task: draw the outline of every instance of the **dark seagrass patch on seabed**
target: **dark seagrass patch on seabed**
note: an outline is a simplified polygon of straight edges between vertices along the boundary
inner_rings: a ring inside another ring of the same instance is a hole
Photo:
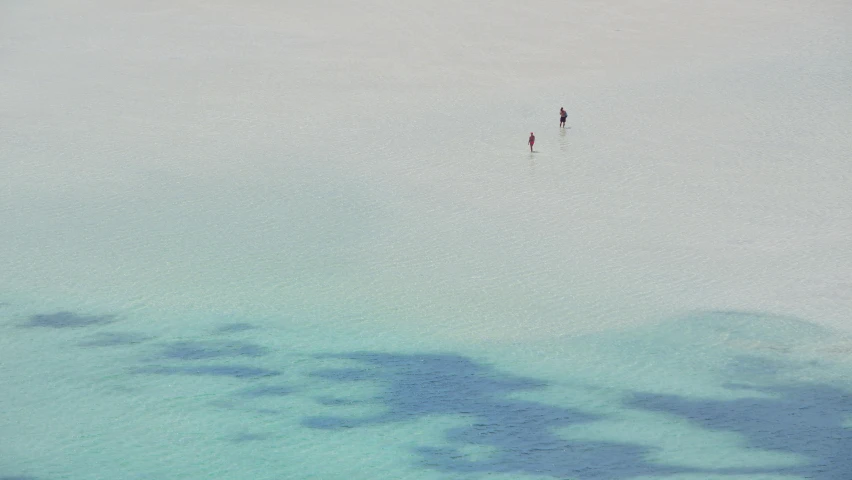
[[[289,395],[293,393],[293,388],[285,385],[263,385],[243,390],[237,393],[239,396],[252,398],[269,397],[280,397]]]
[[[216,333],[224,334],[231,333],[235,333],[242,332],[259,328],[259,327],[252,325],[248,323],[232,323],[230,324],[222,325],[215,330]]]
[[[852,392],[839,386],[820,383],[777,380],[774,375],[787,367],[779,362],[767,370],[760,383],[748,384],[725,383],[724,388],[746,396],[731,399],[695,398],[677,395],[635,392],[626,399],[626,407],[656,412],[682,418],[693,425],[712,432],[724,432],[738,436],[748,448],[794,456],[802,460],[793,464],[764,467],[745,467],[708,469],[705,473],[736,475],[774,474],[828,480],[852,477],[852,431],[847,420],[852,414]],[[759,365],[769,364],[763,359]]]
[[[23,327],[34,328],[52,328],[56,329],[69,328],[78,328],[105,325],[116,322],[116,317],[113,315],[81,315],[66,311],[61,311],[50,314],[38,314],[30,316],[27,322],[19,325]]]
[[[136,332],[103,332],[93,336],[87,340],[77,343],[82,347],[102,347],[121,346],[136,345],[152,339],[155,337]]]
[[[167,375],[207,376],[222,377],[230,377],[240,379],[252,379],[282,375],[281,372],[262,368],[240,365],[208,365],[186,366],[173,366],[151,365],[133,369],[130,373],[141,374]]]
[[[674,467],[649,463],[645,460],[650,451],[647,446],[617,441],[581,441],[565,439],[557,433],[557,429],[604,420],[603,415],[565,407],[516,398],[516,393],[545,389],[548,384],[537,379],[508,374],[464,356],[452,354],[401,354],[374,352],[356,352],[348,354],[331,354],[318,357],[353,361],[362,366],[319,370],[312,377],[334,382],[372,382],[379,390],[372,400],[380,413],[364,416],[325,415],[304,417],[301,423],[305,427],[332,431],[410,421],[419,418],[454,415],[466,418],[465,425],[445,430],[445,445],[411,447],[423,465],[449,473],[494,473],[550,476],[555,478],[624,479],[651,474],[667,475],[675,472]],[[317,402],[333,411],[336,407],[352,404],[345,397],[334,400],[323,398]],[[473,460],[463,453],[471,449],[479,449],[491,452],[484,458]],[[583,473],[594,470],[593,476]]]
[[[238,341],[193,341],[178,341],[163,344],[157,358],[161,359],[186,361],[197,360],[204,360],[218,358],[249,357],[262,357],[270,351],[262,346],[251,343]]]

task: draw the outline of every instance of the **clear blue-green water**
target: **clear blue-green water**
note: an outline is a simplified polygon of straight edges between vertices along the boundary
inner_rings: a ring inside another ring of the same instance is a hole
[[[771,9],[743,1],[718,10],[662,4],[592,6],[543,0],[525,9],[501,0],[485,11],[473,5],[379,2],[230,5],[226,2],[92,2],[7,2],[0,6],[0,417],[0,480],[241,479],[852,479],[852,258],[851,91],[852,13],[842,2]],[[575,37],[569,54],[547,34],[552,28]],[[557,129],[559,106],[569,111],[569,129]],[[530,129],[538,136],[535,154],[524,145]]]
[[[505,345],[460,344],[419,337],[402,320],[396,329],[378,328],[367,319],[309,310],[274,316],[243,317],[211,314],[174,316],[146,308],[114,314],[45,311],[37,314],[6,305],[4,317],[16,320],[3,329],[4,384],[4,421],[3,464],[6,472],[49,478],[545,478],[840,478],[849,471],[849,376],[829,359],[839,354],[821,347],[834,342],[830,332],[798,320],[738,312],[698,312],[648,327]]]

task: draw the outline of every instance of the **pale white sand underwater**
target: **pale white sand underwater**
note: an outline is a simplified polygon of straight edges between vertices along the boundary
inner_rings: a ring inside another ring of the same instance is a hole
[[[852,274],[852,5],[845,1],[713,2],[340,2],[109,2],[7,1],[0,6],[0,349],[0,477],[65,478],[505,478],[849,478]],[[565,106],[570,129],[558,129],[558,109]],[[530,130],[538,136],[534,155],[524,145]]]

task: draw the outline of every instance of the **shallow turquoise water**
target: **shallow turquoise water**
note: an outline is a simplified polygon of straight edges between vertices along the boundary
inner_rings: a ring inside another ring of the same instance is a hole
[[[833,341],[830,332],[797,320],[737,312],[699,312],[646,327],[516,345],[445,345],[363,323],[340,321],[335,328],[303,311],[288,316],[247,318],[210,315],[170,318],[146,308],[113,316],[70,312],[32,313],[8,304],[4,307],[3,374],[9,388],[4,396],[4,471],[42,478],[483,478],[842,478],[849,469],[849,371],[819,348]]]
[[[836,282],[829,260],[843,248],[818,234],[843,218],[830,216],[837,176],[823,185],[824,202],[801,210],[829,212],[803,241],[812,260],[801,261],[801,249],[784,250],[767,231],[806,231],[799,218],[771,217],[798,207],[770,205],[777,197],[754,200],[736,190],[743,184],[714,171],[705,176],[729,188],[727,196],[770,213],[716,210],[710,197],[684,190],[657,157],[630,159],[622,175],[634,176],[634,188],[625,192],[622,177],[597,164],[609,154],[579,130],[572,137],[542,134],[542,154],[534,159],[485,149],[461,163],[430,151],[429,134],[407,133],[397,126],[398,144],[414,145],[410,156],[397,157],[398,150],[330,156],[357,137],[332,138],[317,152],[275,155],[264,149],[250,149],[236,165],[212,156],[212,171],[187,162],[101,164],[97,155],[46,167],[31,163],[17,167],[27,181],[11,184],[2,216],[4,242],[0,347],[0,373],[6,386],[0,404],[0,476],[48,479],[512,478],[607,479],[847,479],[852,469],[850,338],[801,316],[781,316],[759,309],[815,311],[835,320],[843,318],[843,296],[782,298],[786,280]],[[675,202],[682,195],[703,217],[646,215],[686,207]],[[738,214],[780,219],[781,226],[749,224],[740,232]],[[47,146],[84,152],[88,146],[57,140]],[[447,135],[465,121],[432,127]]]
[[[278,35],[288,9],[267,27],[264,7],[237,22],[227,4],[138,12],[140,6],[91,2],[60,15],[36,2],[8,8],[22,20],[6,27],[0,112],[0,406],[0,479],[507,479],[852,479],[852,340],[849,336],[852,187],[848,170],[850,81],[848,25],[821,17],[811,43],[728,59],[729,51],[689,64],[634,68],[635,78],[611,64],[593,76],[589,65],[574,65],[573,87],[546,85],[495,52],[492,64],[440,64],[435,78],[383,71],[384,42],[351,46],[375,51],[377,64],[340,64],[339,52]],[[556,108],[565,104],[572,129],[556,130]],[[480,84],[497,69],[513,76],[503,84]],[[415,27],[422,17],[401,7],[395,13]],[[524,151],[529,129],[536,130],[538,153]],[[787,37],[755,30],[756,39]],[[286,60],[313,60],[294,70]]]

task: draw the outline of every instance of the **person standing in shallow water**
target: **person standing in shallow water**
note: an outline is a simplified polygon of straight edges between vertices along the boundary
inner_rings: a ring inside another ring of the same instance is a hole
[[[533,148],[535,141],[535,137],[532,131],[530,134],[530,136],[528,142],[528,143],[530,147],[530,151],[533,152]]]
[[[564,129],[565,125],[567,117],[567,112],[561,106],[560,111],[560,127]]]

